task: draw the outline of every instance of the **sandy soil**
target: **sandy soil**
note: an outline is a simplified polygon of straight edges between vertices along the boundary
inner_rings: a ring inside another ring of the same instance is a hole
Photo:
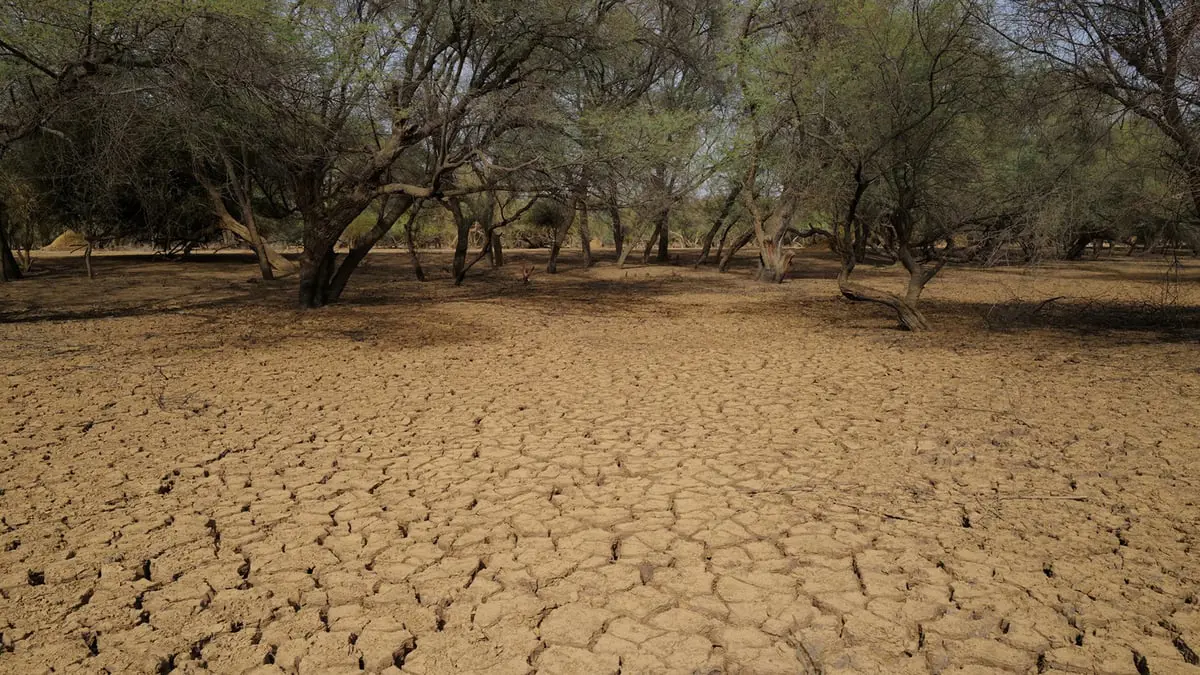
[[[410,282],[403,255],[374,255],[343,305],[305,314],[292,309],[292,283],[252,283],[253,265],[221,256],[179,265],[138,257],[100,256],[97,281],[87,282],[76,258],[43,258],[40,277],[0,288],[0,634],[0,672],[158,672],[659,673],[1189,673],[1200,649],[1200,429],[1199,264],[1186,260],[1179,285],[1161,285],[1162,262],[1106,260],[1032,270],[950,270],[928,290],[933,335],[901,334],[885,311],[837,299],[827,258],[801,257],[794,280],[775,288],[684,266],[593,269],[517,281],[521,257],[454,290],[437,262],[433,284]]]

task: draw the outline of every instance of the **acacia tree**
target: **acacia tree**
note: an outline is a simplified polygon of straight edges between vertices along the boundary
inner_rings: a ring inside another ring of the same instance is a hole
[[[994,47],[986,40],[982,25],[959,3],[946,0],[874,0],[843,12],[820,55],[815,77],[801,82],[789,92],[797,117],[811,136],[828,149],[833,173],[844,177],[833,227],[833,243],[843,261],[837,282],[844,298],[881,304],[895,310],[902,326],[912,331],[930,328],[918,305],[924,288],[944,266],[948,258],[934,244],[941,240],[950,246],[952,233],[964,224],[962,213],[948,219],[942,200],[948,191],[972,191],[979,158],[964,135],[972,118],[996,99],[991,84],[1001,79]],[[903,294],[882,291],[851,279],[870,242],[877,241],[904,267],[909,279]],[[922,252],[935,257],[922,263]]]
[[[1196,217],[1200,215],[1200,4],[1184,0],[1019,0],[1003,6],[992,18],[991,25],[1023,50],[1038,55],[1078,84],[1109,97],[1125,110],[1145,119],[1168,138],[1174,150],[1167,155],[1183,175]]]
[[[578,229],[586,267],[592,264],[590,223],[593,212],[608,215],[618,260],[622,262],[627,254],[626,239],[631,227],[622,214],[632,212],[655,228],[647,252],[658,242],[661,260],[666,260],[671,209],[697,187],[690,172],[701,157],[699,145],[701,128],[720,95],[717,83],[721,72],[715,59],[723,44],[728,4],[717,0],[627,0],[614,5],[593,32],[592,48],[560,85],[564,121],[561,129],[569,162],[559,171],[569,215],[555,231],[547,271],[556,272],[559,252],[572,226]],[[633,232],[640,229],[641,222],[632,224]]]
[[[296,203],[287,183],[286,162],[301,130],[295,124],[279,124],[271,109],[282,105],[281,92],[313,62],[291,33],[291,28],[270,5],[248,6],[242,16],[228,17],[218,26],[224,39],[219,45],[203,41],[192,45],[159,72],[155,82],[161,92],[150,115],[143,120],[143,128],[183,143],[195,179],[201,184],[218,227],[245,241],[254,251],[264,280],[296,273],[296,265],[268,244],[257,217],[261,213],[277,219],[291,216]]]
[[[15,0],[0,5],[0,148],[0,161],[14,145],[36,135],[56,134],[49,122],[63,111],[71,115],[76,98],[93,94],[93,83],[110,81],[131,73],[157,70],[176,57],[184,35],[207,39],[198,26],[238,12],[238,6],[221,0],[202,0],[184,5],[162,2],[129,3],[122,0],[93,0],[85,4],[62,0]],[[7,227],[0,227],[0,282],[21,276],[11,252]],[[110,96],[130,95],[141,90],[138,85],[107,90]]]
[[[524,197],[494,189],[466,196],[446,198],[444,205],[452,215],[456,227],[457,237],[452,266],[453,283],[457,286],[462,284],[471,268],[486,257],[491,257],[493,266],[502,264],[499,236],[500,230],[516,222],[538,202],[538,196]],[[470,234],[477,227],[481,242],[480,249],[475,257],[468,261]]]
[[[760,1],[747,5],[741,18],[734,63],[738,94],[737,105],[744,123],[738,130],[733,151],[738,157],[733,164],[741,168],[736,191],[731,190],[730,199],[740,201],[752,226],[732,243],[720,258],[719,270],[725,271],[738,251],[752,240],[756,241],[759,252],[757,280],[779,283],[783,280],[791,264],[792,254],[784,249],[784,238],[791,231],[795,214],[805,206],[806,191],[812,183],[809,169],[818,153],[813,152],[803,122],[804,109],[779,98],[778,93],[790,86],[806,86],[810,79],[807,64],[814,49],[810,36],[822,36],[827,19],[817,7]]]
[[[85,3],[62,0],[15,0],[0,6],[0,82],[6,87],[0,103],[0,159],[16,143],[32,143],[59,156],[74,154],[92,161],[123,161],[150,147],[164,156],[154,166],[161,167],[183,157],[176,125],[167,136],[154,138],[166,111],[167,73],[186,64],[202,62],[198,55],[215,53],[246,40],[232,40],[236,27],[257,23],[272,5],[268,0],[241,2],[207,0],[185,3],[94,0]],[[166,241],[175,236],[155,223],[169,215],[173,226],[190,217],[172,212],[171,202],[196,206],[178,196],[197,187],[172,168],[158,175],[141,166],[142,177],[124,174],[122,187],[113,182],[121,167],[97,167],[94,175],[108,183],[104,190],[125,190],[116,211],[127,211],[130,198],[139,204],[139,210],[121,215],[139,222],[144,237]],[[90,148],[69,148],[49,140],[68,142],[115,130],[129,147],[111,146],[100,154],[96,142]],[[123,110],[141,123],[135,131],[129,123],[102,128],[93,124],[90,132],[72,140],[67,130],[78,135],[88,124],[86,110],[103,110],[110,122],[121,122],[116,110]],[[115,195],[94,193],[95,203],[86,209],[93,214],[103,213]],[[5,229],[0,227],[0,257],[9,258]],[[184,239],[196,236],[195,224],[182,228]],[[89,218],[90,227],[99,228],[98,221]],[[163,205],[152,214],[148,207]],[[58,199],[60,206],[72,199]],[[112,230],[115,222],[101,229]]]
[[[421,174],[395,175],[404,157],[430,152],[429,142],[440,146],[461,137],[446,131],[477,110],[501,110],[508,99],[558,76],[575,62],[598,13],[608,12],[608,3],[560,3],[547,0],[491,2],[483,12],[471,1],[428,2],[332,3],[332,9],[303,7],[296,12],[303,36],[327,39],[332,46],[321,75],[314,78],[303,102],[305,112],[320,119],[311,147],[297,154],[293,177],[298,209],[304,222],[304,248],[300,262],[300,302],[311,308],[337,299],[338,291],[330,282],[338,275],[334,246],[345,230],[375,199],[390,193],[407,202],[447,196],[439,186],[446,176],[472,159],[475,147],[432,148],[442,160]],[[372,142],[366,147],[355,141],[357,129]]]
[[[1120,242],[1145,248],[1184,235],[1179,243],[1186,243],[1189,229],[1178,225],[1190,222],[1192,207],[1184,176],[1164,159],[1169,140],[1142,118],[1120,115],[1111,102],[1092,90],[1074,88],[1062,74],[1035,63],[1035,70],[1017,74],[1013,81],[1019,85],[1015,107],[1006,115],[987,114],[987,133],[979,133],[978,147],[991,149],[999,158],[989,163],[994,174],[996,217],[976,220],[965,229],[963,257],[986,264],[1015,260],[1030,262],[1049,257],[1079,258],[1091,244],[1096,253],[1105,242]]]

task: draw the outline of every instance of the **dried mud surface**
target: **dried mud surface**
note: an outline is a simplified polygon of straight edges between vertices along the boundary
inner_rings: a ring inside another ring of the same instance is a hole
[[[521,257],[454,290],[436,261],[431,284],[410,282],[403,255],[374,255],[342,305],[310,313],[291,309],[292,283],[247,283],[255,268],[223,257],[182,264],[101,255],[96,282],[80,279],[77,259],[44,258],[42,276],[0,288],[0,672],[511,673],[1200,673],[1200,506],[1200,356],[1195,343],[1196,262],[1185,263],[1180,283],[1163,287],[1161,262],[1111,260],[1029,270],[950,270],[928,290],[932,335],[900,334],[884,311],[837,299],[827,259],[798,258],[795,279],[775,288],[685,267],[599,268],[517,281]]]

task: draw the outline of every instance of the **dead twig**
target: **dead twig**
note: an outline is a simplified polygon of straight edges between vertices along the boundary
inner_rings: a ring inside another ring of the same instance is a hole
[[[1063,501],[1086,502],[1090,501],[1089,497],[1062,495],[1004,495],[994,497],[1001,501],[1029,500],[1030,501]],[[991,496],[989,495],[979,495],[982,496]]]
[[[929,523],[900,515],[882,511],[877,511],[863,507],[850,503],[837,500],[828,500],[833,504],[841,506],[855,510],[859,512],[890,520],[897,520],[915,523],[925,525],[929,525]]]

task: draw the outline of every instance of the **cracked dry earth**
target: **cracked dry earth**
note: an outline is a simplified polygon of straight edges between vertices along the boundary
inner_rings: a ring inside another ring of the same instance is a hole
[[[363,274],[347,304],[308,314],[290,310],[291,286],[246,285],[254,267],[245,263],[168,264],[99,258],[100,278],[90,286],[72,269],[3,288],[0,361],[5,383],[0,430],[0,671],[292,673],[1196,673],[1200,633],[1198,526],[1200,357],[1194,342],[1138,332],[1089,336],[1048,328],[989,333],[977,312],[1016,276],[955,269],[930,290],[934,335],[902,335],[882,311],[837,300],[825,271],[775,288],[679,268],[571,272],[522,286],[507,268],[461,288],[407,282],[400,255],[381,254]],[[1086,286],[1107,297],[1125,286],[1104,266],[1038,278],[1038,292]]]

